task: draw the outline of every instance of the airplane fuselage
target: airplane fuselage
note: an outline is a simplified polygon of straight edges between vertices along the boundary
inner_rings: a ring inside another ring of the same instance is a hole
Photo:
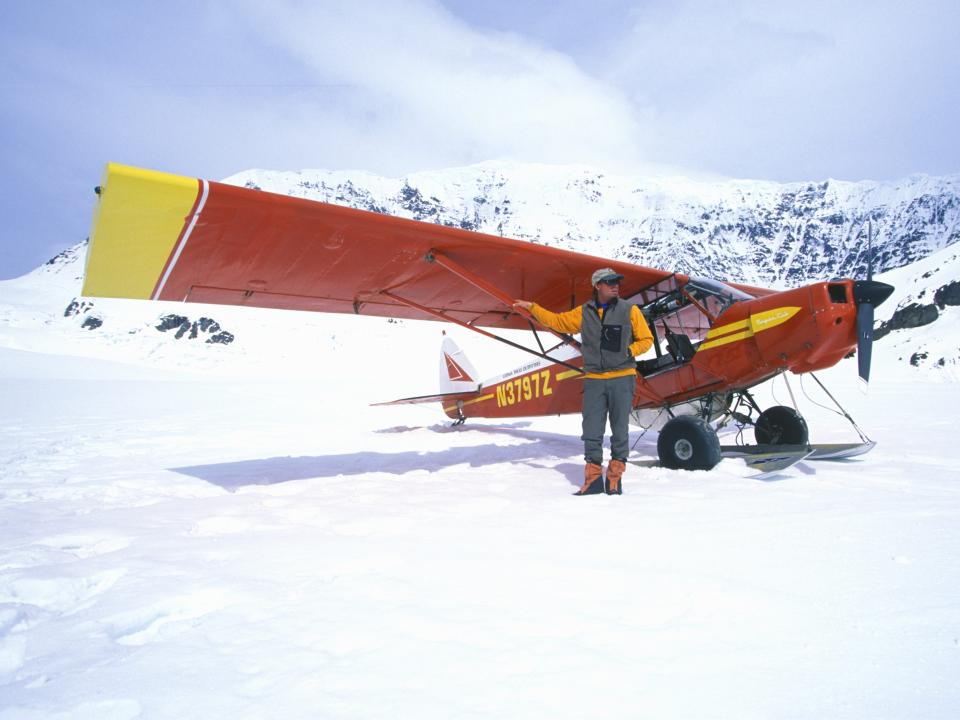
[[[634,409],[657,408],[678,404],[709,394],[751,388],[786,370],[798,374],[833,366],[857,347],[856,307],[852,280],[816,283],[736,303],[717,316],[689,359],[671,357],[664,348],[637,376]],[[449,417],[513,417],[576,413],[581,411],[583,374],[568,365],[582,366],[581,354],[572,347],[562,347],[551,355],[566,365],[539,358],[489,381],[477,392],[444,401],[444,410]]]

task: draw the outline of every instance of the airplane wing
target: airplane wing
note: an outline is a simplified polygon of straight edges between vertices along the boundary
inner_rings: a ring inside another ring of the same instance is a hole
[[[510,239],[314,201],[109,163],[99,187],[82,294],[92,296],[182,301],[421,319],[449,319],[483,327],[526,328],[527,321],[508,307],[513,298],[529,299],[556,311],[578,306],[591,296],[590,276],[598,267],[610,267],[623,275],[624,296],[671,276],[670,272]]]

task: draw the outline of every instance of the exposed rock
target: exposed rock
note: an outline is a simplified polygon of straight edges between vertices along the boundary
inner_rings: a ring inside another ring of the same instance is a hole
[[[188,319],[185,319],[181,324],[177,330],[175,335],[175,339],[180,339],[191,329],[192,325]],[[192,337],[196,338],[196,333],[195,330]]]
[[[90,301],[74,298],[68,305],[64,312],[64,317],[70,317],[84,314],[94,307],[94,303]]]
[[[954,281],[937,289],[934,296],[934,302],[941,311],[948,305],[955,306],[960,305],[960,281]]]
[[[95,305],[91,301],[74,298],[68,305],[64,312],[64,317],[68,318],[73,317],[79,318],[84,317],[81,328],[89,330],[97,329],[103,325],[103,320],[102,316],[89,314]]]
[[[934,322],[940,314],[935,304],[924,305],[912,303],[895,311],[890,320],[882,323],[874,332],[874,340],[878,340],[894,330],[920,327]]]
[[[166,332],[172,329],[180,327],[189,320],[184,316],[174,315],[167,315],[160,318],[160,323],[156,326],[156,329],[162,332]]]
[[[209,318],[204,317],[199,319],[196,323],[200,331],[204,332],[217,333],[220,329],[220,325],[215,321]]]
[[[70,264],[77,260],[78,256],[86,251],[86,248],[89,243],[89,237],[82,242],[63,251],[47,261],[44,266],[52,266]]]
[[[234,339],[234,335],[226,331],[221,331],[207,339],[206,343],[215,344],[222,344],[224,345],[232,343]]]
[[[236,338],[233,334],[223,330],[218,322],[210,318],[204,317],[192,322],[188,317],[172,314],[160,317],[160,323],[155,326],[158,331],[165,332],[176,330],[175,339],[180,339],[186,336],[189,340],[197,339],[201,334],[208,335],[206,342],[214,344],[229,344]]]
[[[454,219],[449,211],[437,197],[431,197],[426,201],[419,190],[405,183],[396,199],[401,207],[412,214],[413,219],[420,221],[430,221],[454,227],[460,226],[460,219]]]

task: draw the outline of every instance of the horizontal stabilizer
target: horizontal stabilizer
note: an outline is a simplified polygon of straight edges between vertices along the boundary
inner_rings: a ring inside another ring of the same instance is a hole
[[[380,406],[410,404],[418,404],[436,402],[441,402],[456,398],[468,398],[479,394],[479,387],[475,392],[471,393],[458,392],[437,394],[404,398],[386,402],[374,403],[370,406]]]

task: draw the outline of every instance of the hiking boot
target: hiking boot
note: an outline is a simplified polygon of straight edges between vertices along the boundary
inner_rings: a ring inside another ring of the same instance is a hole
[[[599,494],[604,492],[604,482],[602,476],[602,468],[599,464],[591,463],[587,463],[585,467],[584,478],[584,482],[581,488],[574,494],[577,495],[584,495]]]
[[[621,478],[626,468],[624,461],[614,459],[609,462],[606,476],[604,480],[604,487],[606,494],[611,495],[615,494],[618,495],[622,494],[622,489]]]

